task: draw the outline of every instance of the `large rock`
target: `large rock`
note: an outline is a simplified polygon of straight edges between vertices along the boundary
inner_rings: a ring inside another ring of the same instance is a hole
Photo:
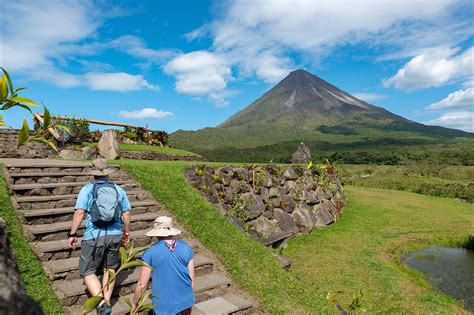
[[[289,195],[283,195],[281,198],[280,204],[280,208],[284,210],[289,213],[293,212],[296,206],[296,203],[294,199]]]
[[[99,155],[109,160],[113,160],[118,158],[120,157],[120,153],[119,142],[117,141],[117,137],[115,132],[112,128],[103,132],[98,144],[98,151]]]
[[[44,314],[36,302],[27,295],[22,281],[18,272],[15,258],[9,243],[5,222],[0,218],[0,314],[22,314],[26,315],[33,314]]]
[[[301,143],[296,152],[293,154],[292,159],[292,164],[305,164],[310,162],[311,160],[311,156],[310,149],[303,143]]]
[[[298,228],[295,223],[293,217],[283,210],[278,208],[274,209],[274,219],[276,219],[282,231],[288,231],[286,232],[296,233],[298,232]]]
[[[257,232],[261,238],[266,238],[273,234],[277,229],[278,225],[278,223],[274,220],[270,220],[262,216],[261,216],[254,220],[249,222],[248,225],[251,229]]]
[[[296,224],[299,229],[300,233],[310,233],[314,227],[316,223],[317,219],[316,215],[311,210],[307,204],[301,202],[297,204],[296,208],[293,212],[292,215]]]
[[[255,219],[263,213],[265,209],[265,206],[260,196],[254,195],[250,193],[245,193],[242,197],[243,202],[246,209],[245,216],[247,220]]]
[[[326,204],[327,203],[321,203],[315,206],[314,207],[314,212],[316,216],[316,222],[315,227],[320,227],[328,225],[334,222],[334,218],[332,214],[330,213]]]
[[[71,149],[64,149],[59,152],[59,156],[64,159],[79,160],[85,159],[82,151],[79,151]]]

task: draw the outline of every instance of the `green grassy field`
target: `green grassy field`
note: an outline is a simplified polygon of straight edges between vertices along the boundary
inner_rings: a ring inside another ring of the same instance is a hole
[[[16,257],[20,275],[26,287],[27,294],[40,304],[44,314],[64,314],[61,305],[53,290],[51,282],[44,272],[41,263],[31,248],[23,233],[21,223],[17,216],[11,204],[6,183],[2,175],[0,177],[0,216],[7,222],[7,230],[11,246]],[[0,163],[0,171],[3,167]]]
[[[457,198],[470,202],[474,202],[474,166],[469,166],[420,163],[400,166],[374,165],[342,165],[343,174],[346,182],[354,185],[368,187],[398,190],[415,192],[430,195]]]
[[[283,271],[268,249],[245,235],[227,221],[191,187],[187,184],[182,172],[189,163],[125,160],[117,162],[134,176],[162,203],[207,247],[218,255],[237,283],[256,297],[265,309],[275,314],[326,313],[335,313],[333,305],[326,300],[328,293],[342,292],[335,294],[335,301],[344,306],[349,305],[352,295],[362,290],[362,308],[371,313],[411,314],[436,313],[449,314],[464,311],[455,301],[438,293],[428,285],[423,276],[400,263],[400,255],[407,251],[432,242],[447,244],[458,244],[471,233],[474,222],[474,210],[471,205],[447,198],[430,197],[407,192],[348,186],[349,204],[344,210],[343,217],[336,224],[291,241],[283,254],[292,260],[291,272]]]
[[[123,151],[147,151],[158,152],[163,154],[172,155],[194,156],[198,156],[198,154],[188,151],[180,149],[167,147],[153,146],[148,145],[132,144],[120,144],[120,150]]]

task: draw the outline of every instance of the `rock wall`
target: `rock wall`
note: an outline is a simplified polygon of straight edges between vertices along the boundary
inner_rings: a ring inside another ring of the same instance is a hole
[[[45,144],[37,142],[30,142],[11,153],[7,155],[7,157],[14,158],[55,158],[55,153]],[[17,145],[18,141],[19,130],[15,129],[0,128],[0,155],[8,151]]]
[[[121,153],[121,157],[123,158],[143,160],[158,160],[173,161],[177,160],[190,161],[206,161],[204,157],[198,156],[173,155],[163,154],[158,152],[148,151],[126,151]]]
[[[343,192],[343,185],[335,169],[330,166],[322,168],[312,168],[308,169],[304,166],[287,166],[267,165],[269,166],[221,167],[193,166],[184,172],[190,184],[201,192],[205,198],[233,223],[256,239],[267,245],[278,243],[287,238],[309,233],[316,227],[322,227],[333,223],[341,214],[341,210],[346,204]]]
[[[0,314],[43,314],[37,303],[35,302],[26,294],[25,289],[18,272],[15,258],[11,250],[6,230],[6,226],[4,221],[0,218]]]

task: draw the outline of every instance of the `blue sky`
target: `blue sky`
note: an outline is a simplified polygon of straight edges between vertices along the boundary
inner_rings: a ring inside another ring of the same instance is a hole
[[[415,121],[474,132],[474,66],[473,61],[474,1],[297,1],[259,1],[255,0],[215,1],[180,0],[134,1],[61,1],[57,0],[11,1],[0,0],[2,11],[1,65],[9,71],[16,85],[28,87],[24,95],[44,104],[55,114],[123,122],[172,132],[178,129],[194,130],[217,125],[252,102],[294,69],[304,68],[353,95]],[[5,122],[18,128],[24,115],[20,110],[5,114]]]

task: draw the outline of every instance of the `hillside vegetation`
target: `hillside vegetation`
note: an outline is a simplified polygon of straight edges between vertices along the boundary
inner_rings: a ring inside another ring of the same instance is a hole
[[[277,314],[294,314],[335,313],[333,304],[338,303],[347,308],[354,295],[362,291],[362,307],[369,313],[458,313],[462,311],[455,301],[439,294],[429,286],[421,275],[404,267],[400,262],[399,254],[427,242],[458,243],[464,239],[474,223],[474,209],[469,205],[452,199],[432,197],[403,192],[360,187],[348,187],[349,205],[344,209],[343,218],[327,228],[315,230],[309,235],[292,240],[283,254],[292,260],[291,272],[284,271],[267,248],[247,236],[230,223],[184,180],[183,170],[191,163],[177,162],[123,160],[117,162],[134,177],[176,216],[178,220],[208,248],[217,254],[236,282],[256,297],[267,311]],[[335,298],[335,302],[328,303],[328,293]]]

